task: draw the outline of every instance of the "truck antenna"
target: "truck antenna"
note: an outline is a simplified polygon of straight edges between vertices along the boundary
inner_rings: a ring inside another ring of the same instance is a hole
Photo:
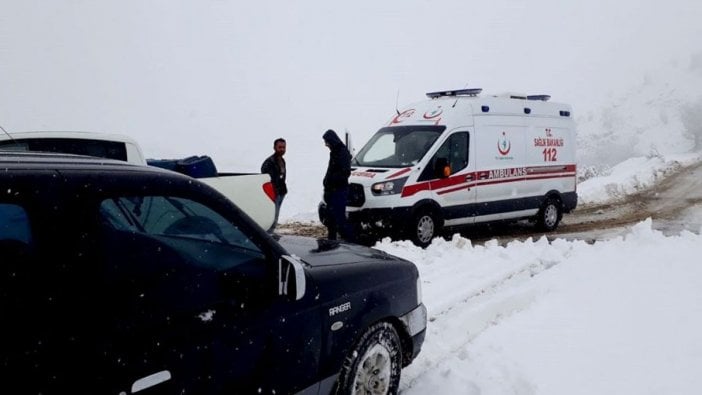
[[[396,111],[397,115],[400,115],[399,108],[398,110],[399,94],[399,89],[398,87],[396,98]]]
[[[10,133],[8,133],[0,124],[0,130],[1,128],[3,132],[9,137],[11,141],[15,142],[15,141]]]

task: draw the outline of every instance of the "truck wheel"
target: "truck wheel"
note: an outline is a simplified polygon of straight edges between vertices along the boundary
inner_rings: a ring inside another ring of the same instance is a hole
[[[548,232],[552,231],[556,229],[562,217],[562,211],[560,201],[554,198],[548,198],[537,214],[537,226],[542,230]]]
[[[408,230],[410,232],[409,237],[417,246],[424,248],[428,246],[434,237],[436,237],[440,229],[439,222],[436,215],[430,209],[421,209],[414,216]]]
[[[370,327],[363,335],[344,361],[340,373],[336,393],[342,395],[373,394],[394,394],[398,391],[402,365],[402,352],[400,339],[394,327],[386,322],[381,322]]]

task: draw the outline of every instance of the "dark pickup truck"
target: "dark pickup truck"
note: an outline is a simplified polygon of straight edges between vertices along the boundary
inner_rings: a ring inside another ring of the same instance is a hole
[[[173,172],[110,160],[60,154],[0,153],[0,310],[3,334],[0,338],[0,374],[5,388],[14,388],[13,393],[168,394],[292,394],[389,394],[397,392],[402,368],[417,356],[425,336],[426,318],[417,268],[413,263],[374,249],[345,243],[288,236],[273,238],[228,199],[206,184]]]

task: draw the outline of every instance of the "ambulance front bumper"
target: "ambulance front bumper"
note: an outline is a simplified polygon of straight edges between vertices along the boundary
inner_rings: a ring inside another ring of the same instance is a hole
[[[395,207],[393,208],[376,208],[364,209],[353,211],[348,211],[347,214],[349,222],[359,225],[365,229],[380,230],[396,230],[402,228],[410,216],[411,212],[409,207]]]

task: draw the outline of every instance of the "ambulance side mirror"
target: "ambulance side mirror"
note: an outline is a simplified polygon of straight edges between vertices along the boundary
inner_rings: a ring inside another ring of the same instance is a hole
[[[440,158],[435,159],[434,166],[434,173],[436,178],[446,178],[450,176],[451,172],[450,166],[447,158]]]

